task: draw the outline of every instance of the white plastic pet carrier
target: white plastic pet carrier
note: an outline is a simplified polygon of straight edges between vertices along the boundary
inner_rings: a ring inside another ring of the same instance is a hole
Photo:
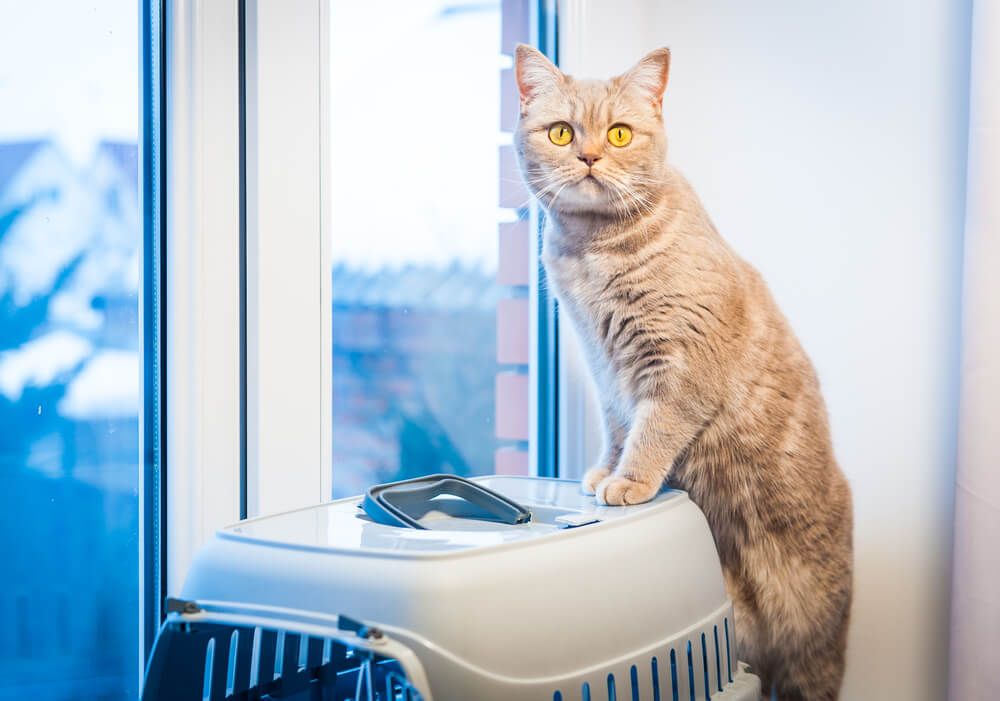
[[[716,549],[703,513],[681,492],[668,490],[646,505],[606,508],[580,493],[577,482],[539,478],[489,477],[469,480],[441,475],[372,488],[367,495],[241,523],[220,531],[199,553],[156,643],[144,686],[144,700],[337,699],[452,701],[638,701],[758,701],[760,682],[736,657],[732,607],[725,590]]]

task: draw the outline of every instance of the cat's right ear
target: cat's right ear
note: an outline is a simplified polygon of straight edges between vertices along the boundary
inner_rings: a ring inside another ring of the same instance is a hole
[[[520,96],[520,111],[523,116],[528,105],[537,96],[555,88],[564,80],[564,75],[546,56],[536,49],[525,44],[518,44],[515,49],[515,74]]]

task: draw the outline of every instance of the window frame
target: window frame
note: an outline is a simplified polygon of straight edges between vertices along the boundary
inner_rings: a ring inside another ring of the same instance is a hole
[[[326,123],[331,101],[327,81],[329,0],[144,0],[144,7],[161,7],[163,107],[162,253],[163,329],[163,458],[169,457],[169,469],[159,468],[165,488],[162,523],[166,554],[158,596],[179,594],[194,553],[217,529],[245,518],[301,507],[328,499],[332,490],[332,299],[330,202],[325,186],[332,168]],[[556,303],[546,292],[537,241],[531,252],[529,301],[531,474],[557,476],[559,455],[560,357]],[[557,0],[526,0],[536,43],[555,61],[558,50]],[[533,231],[540,233],[540,215],[534,206],[529,220]],[[293,301],[315,299],[306,309]]]
[[[330,166],[324,121],[328,112],[325,62],[328,57],[325,0],[245,0],[246,196],[246,483],[248,516],[278,512],[322,501],[329,493],[332,446],[332,389],[331,326],[332,284],[326,187]],[[305,308],[297,301],[310,298],[314,303]]]
[[[317,77],[325,51],[314,31],[311,55],[301,51],[323,14],[323,0],[234,0],[225,4],[206,0],[162,0],[163,180],[156,190],[163,199],[163,386],[164,455],[169,455],[169,470],[160,470],[164,486],[165,577],[156,598],[179,594],[195,551],[218,529],[246,518],[319,502],[323,496],[323,466],[330,464],[331,365],[322,352],[329,344],[330,276],[321,274],[329,251],[322,238],[322,168],[319,100],[326,98]],[[303,282],[293,293],[317,300],[311,310],[283,308],[289,280]],[[279,136],[291,128],[301,135],[293,151]],[[273,225],[281,221],[298,222],[293,228]],[[310,100],[316,107],[302,125]]]
[[[194,0],[163,0],[163,144],[165,171],[160,192],[164,205],[163,237],[164,331],[164,447],[168,465],[162,476],[165,492],[165,579],[163,595],[179,595],[189,565],[198,547],[217,529],[240,519],[242,512],[242,413],[240,217],[239,41],[237,4]]]

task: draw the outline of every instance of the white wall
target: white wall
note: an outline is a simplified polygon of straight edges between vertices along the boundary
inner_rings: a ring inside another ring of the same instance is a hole
[[[749,3],[714,0],[572,0],[561,3],[563,64],[571,72],[601,76],[622,71],[644,51],[667,44],[674,53],[665,111],[672,161],[690,177],[724,236],[763,273],[818,369],[829,408],[837,456],[853,487],[855,502],[855,599],[844,700],[895,699],[938,701],[946,695],[949,578],[955,457],[955,416],[968,79],[969,0],[801,2],[789,0]],[[581,384],[564,376],[563,386]]]

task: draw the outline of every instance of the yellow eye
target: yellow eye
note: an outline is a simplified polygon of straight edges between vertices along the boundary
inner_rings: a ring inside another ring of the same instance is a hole
[[[548,133],[549,138],[552,143],[559,146],[564,146],[570,143],[573,139],[573,131],[571,126],[564,122],[557,122],[550,127]]]
[[[632,139],[632,131],[628,126],[621,124],[613,125],[608,132],[608,139],[611,144],[617,147],[623,147],[628,145]]]

